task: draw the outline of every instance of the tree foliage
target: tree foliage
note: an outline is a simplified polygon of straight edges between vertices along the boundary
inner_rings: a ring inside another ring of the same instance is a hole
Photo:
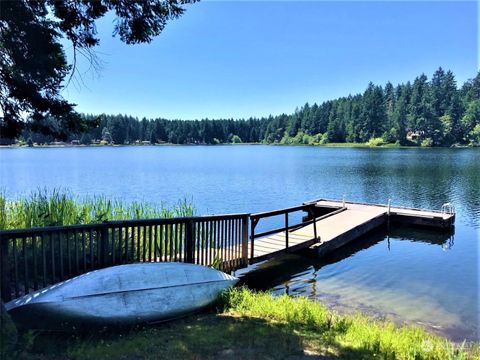
[[[441,68],[433,75],[431,82],[423,73],[413,81],[395,86],[387,82],[385,88],[371,83],[363,93],[326,101],[320,104],[308,104],[296,109],[293,114],[235,120],[231,119],[208,119],[185,121],[181,120],[153,119],[140,119],[125,115],[82,115],[85,123],[100,124],[87,132],[70,132],[69,139],[85,140],[102,140],[102,129],[108,130],[115,144],[129,144],[139,141],[149,141],[154,143],[197,144],[209,144],[238,142],[238,138],[247,143],[316,144],[324,144],[328,142],[356,142],[378,144],[381,137],[383,143],[398,143],[402,145],[449,146],[456,144],[479,145],[480,113],[480,72],[474,79],[467,81],[459,90],[452,72],[445,72]],[[28,130],[23,133],[23,139],[32,138],[34,142],[41,143],[53,141],[54,136],[47,136]],[[45,119],[52,128],[61,127],[54,117]]]
[[[111,11],[116,15],[113,32],[125,43],[132,44],[149,42],[163,30],[167,22],[180,16],[184,11],[183,5],[198,0],[157,0],[141,1],[119,0],[74,1],[64,0],[43,0],[39,1],[18,0],[2,2],[0,14],[0,137],[11,138],[18,136],[27,118],[35,132],[52,133],[61,138],[68,138],[68,132],[82,130],[83,123],[71,104],[61,97],[60,92],[68,75],[75,74],[77,55],[87,56],[91,63],[95,64],[95,54],[92,49],[100,43],[94,22]],[[73,62],[69,64],[63,47],[60,41],[61,37],[67,39],[73,47]],[[54,116],[62,132],[56,133],[49,127],[44,127],[47,116]]]

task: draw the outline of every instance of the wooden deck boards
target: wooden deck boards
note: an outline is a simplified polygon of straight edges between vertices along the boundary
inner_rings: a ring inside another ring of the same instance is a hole
[[[289,251],[294,251],[314,245],[320,253],[327,253],[353,240],[386,222],[388,215],[388,205],[365,204],[348,202],[325,200],[320,200],[315,205],[322,208],[342,209],[345,204],[345,210],[331,215],[323,217],[316,221],[317,240],[315,237],[314,225],[310,224],[289,232]],[[286,233],[284,231],[266,237],[255,239],[254,246],[253,262],[261,261],[275,256],[286,251]],[[453,223],[454,214],[445,214],[437,211],[396,207],[392,206],[390,210],[390,215],[404,218],[413,223],[423,224],[418,219],[432,219],[441,223],[446,221]],[[251,253],[251,244],[249,243],[249,256]]]

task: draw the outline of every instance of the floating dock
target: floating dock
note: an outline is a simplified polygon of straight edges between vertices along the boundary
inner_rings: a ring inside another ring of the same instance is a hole
[[[308,224],[290,228],[287,223],[283,231],[256,238],[254,234],[249,243],[250,262],[254,263],[266,260],[286,252],[291,252],[310,247],[315,249],[319,255],[325,255],[367,233],[385,224],[396,223],[425,226],[442,229],[449,229],[454,225],[455,215],[454,208],[449,204],[445,204],[440,211],[399,207],[388,205],[382,205],[320,199],[313,202],[304,203],[305,207],[314,205],[312,213],[305,220]],[[260,213],[261,218],[268,217],[267,213]],[[251,219],[256,219],[254,214]]]

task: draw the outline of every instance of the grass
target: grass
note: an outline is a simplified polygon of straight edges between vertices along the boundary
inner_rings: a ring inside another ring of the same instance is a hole
[[[355,143],[348,142],[344,143],[327,143],[322,145],[318,145],[318,146],[329,147],[336,147],[357,148],[369,148],[373,147],[384,148],[407,148],[410,146],[402,146],[398,144],[394,143],[385,143],[380,145],[365,143]]]
[[[27,196],[17,199],[7,199],[5,193],[0,193],[0,229],[10,229],[62,225],[97,223],[109,220],[116,220],[162,218],[190,216],[194,215],[194,208],[187,200],[180,201],[171,208],[167,208],[163,203],[158,206],[141,202],[135,202],[127,203],[120,200],[110,199],[104,196],[100,196],[80,198],[67,191],[55,190],[49,191],[40,189]]]
[[[479,344],[468,347],[455,345],[443,338],[430,334],[418,327],[408,326],[399,327],[390,322],[375,320],[362,315],[339,315],[320,304],[303,298],[291,298],[287,296],[274,297],[268,293],[254,293],[244,288],[239,288],[224,293],[214,311],[158,325],[117,332],[107,331],[79,336],[58,336],[46,335],[36,336],[32,342],[31,333],[27,339],[28,348],[15,354],[20,359],[191,359],[331,359],[337,358],[350,359],[480,359]]]

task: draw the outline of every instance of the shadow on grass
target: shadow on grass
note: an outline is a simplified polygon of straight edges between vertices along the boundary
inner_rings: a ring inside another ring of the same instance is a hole
[[[346,330],[348,325],[335,326],[327,330],[294,323],[285,324],[257,318],[224,316],[212,314],[204,314],[165,323],[128,330],[112,329],[72,336],[64,334],[37,334],[29,350],[18,354],[20,359],[175,359],[291,359],[331,359],[335,358],[356,359],[371,359],[375,353],[375,349],[355,349],[343,346],[335,340]]]

